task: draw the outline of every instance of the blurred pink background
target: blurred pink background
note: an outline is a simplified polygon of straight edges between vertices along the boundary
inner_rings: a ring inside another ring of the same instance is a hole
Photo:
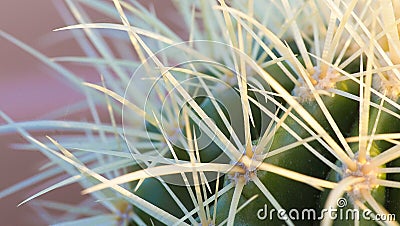
[[[80,98],[79,94],[75,92],[60,80],[56,78],[57,74],[45,66],[39,61],[3,38],[0,38],[0,110],[6,113],[16,121],[29,120],[35,119],[43,114],[55,109],[72,103]],[[61,27],[64,23],[55,9],[53,1],[47,0],[34,1],[18,0],[1,0],[0,5],[0,29],[12,35],[49,56],[75,55],[82,54],[75,48],[62,44],[51,45],[41,42],[55,28]],[[25,142],[19,135],[12,134],[8,135],[0,135],[0,191],[5,188],[35,174],[45,159],[39,152],[10,150],[10,144],[15,143]],[[0,218],[3,225],[40,225],[44,224],[28,204],[17,208],[17,204],[41,188],[29,188],[0,200]],[[75,186],[70,186],[62,190],[47,195],[42,198],[62,201],[72,200],[72,202],[79,200],[79,188]],[[68,111],[65,116],[68,117]]]
[[[15,121],[33,120],[50,111],[71,104],[80,99],[81,95],[73,90],[60,79],[61,76],[27,53],[5,39],[0,38],[0,110],[6,113]],[[50,57],[61,56],[82,56],[83,54],[72,40],[58,40],[61,36],[51,30],[65,26],[65,24],[53,5],[58,4],[63,0],[42,0],[38,1],[16,0],[0,0],[0,29],[12,35]],[[26,143],[18,134],[0,135],[0,191],[22,180],[34,175],[45,160],[41,153],[34,151],[27,151],[13,150],[9,147],[12,143]],[[0,200],[0,215],[1,225],[40,225],[44,224],[28,204],[16,208],[17,204],[43,187],[35,187],[26,189]],[[66,200],[72,203],[81,200],[79,193],[80,189],[76,184],[58,191],[52,192],[41,198],[60,201]],[[163,19],[169,22],[173,20],[168,12],[171,12],[172,8],[168,0],[157,3],[155,8],[162,9],[157,11]],[[66,110],[64,119],[81,119],[82,115],[72,115]],[[109,18],[99,16],[99,21],[110,21]],[[91,72],[86,68],[78,68],[82,72]],[[1,125],[5,123],[1,118],[0,120]],[[154,3],[152,0],[146,3]],[[54,40],[49,42],[44,40]]]

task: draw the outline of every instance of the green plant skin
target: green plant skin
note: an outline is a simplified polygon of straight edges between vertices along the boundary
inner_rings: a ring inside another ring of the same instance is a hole
[[[199,151],[201,162],[210,162],[222,154],[222,150],[213,142],[211,142],[211,138],[208,138],[196,123],[195,123],[192,118],[189,119],[190,125],[189,125],[192,132],[192,136],[196,135],[197,142],[199,142],[199,137],[203,137],[200,142],[207,143],[208,145],[201,146],[199,143]],[[211,101],[209,97],[202,97],[196,99],[200,107],[205,113],[209,117],[211,118],[225,136],[229,138],[229,132],[224,124],[215,107]],[[237,105],[232,99],[224,95],[224,90],[220,91],[222,92],[216,94],[214,98],[217,102],[221,108],[229,122],[230,119],[226,107],[229,107],[229,111],[234,112],[241,112],[242,110],[241,105]],[[173,143],[171,144],[176,155],[179,160],[190,161],[189,155],[187,151]],[[146,122],[146,128],[148,132],[158,133],[161,134],[161,131],[157,127]],[[182,136],[186,141],[186,128],[181,126],[180,131]],[[172,151],[168,151],[164,158],[169,158],[173,159]],[[235,119],[240,116],[241,115],[237,115]],[[236,121],[231,123],[232,126]],[[199,119],[201,118],[197,115]]]
[[[259,176],[262,181],[267,184],[267,188],[272,192],[278,201],[285,209],[298,208],[299,210],[307,208],[313,208],[319,196],[319,191],[309,186],[299,182],[293,181],[271,173],[259,172]],[[326,165],[309,152],[305,147],[301,146],[269,158],[267,162],[302,173],[322,178],[326,175],[328,170]],[[343,97],[336,96],[332,98],[328,97],[324,98],[329,110],[335,119],[340,118],[338,125],[342,132],[346,132],[353,119],[351,117],[356,109],[357,104]],[[266,198],[261,196],[250,205],[258,208],[244,208],[237,218],[241,219],[240,215],[247,212],[251,219],[243,218],[244,222],[260,223],[256,214],[258,209],[263,208],[266,203],[271,209],[273,204],[270,204]],[[205,98],[201,104],[202,108],[208,116],[212,118],[218,127],[227,137],[229,134],[215,108],[209,99]],[[271,150],[290,144],[297,140],[285,130],[281,128],[277,130]],[[210,161],[223,152],[213,143],[199,152],[203,162]],[[242,106],[223,95],[224,91],[219,93],[222,95],[216,94],[215,97],[223,106],[228,106],[230,112],[241,112]],[[308,111],[314,113],[315,118],[323,120],[324,116],[315,102],[307,102],[302,104]],[[292,119],[292,118],[288,117],[285,122],[302,137],[305,138],[310,135]],[[249,198],[255,194],[254,191],[261,192],[251,183],[245,187],[242,196],[243,200]],[[354,91],[356,86],[350,82],[340,82],[337,87],[345,91]],[[257,108],[252,107],[257,129],[252,131],[253,138],[255,137],[260,128]],[[184,150],[174,147],[179,159],[185,160],[189,160],[187,153]],[[341,109],[338,109],[338,105],[346,109],[352,109],[351,112],[344,117],[341,113]],[[192,201],[187,196],[175,191],[173,186],[173,191],[184,201]],[[278,71],[282,74],[283,72],[276,66],[268,68],[270,73]],[[279,224],[284,223],[275,216],[273,219],[274,224]],[[283,81],[289,90],[292,81]],[[171,198],[169,201],[165,200],[166,203],[176,204]],[[311,143],[313,147],[319,146],[316,141]],[[146,199],[147,194],[144,193],[139,195]],[[158,182],[158,189],[165,191]],[[325,120],[322,124],[326,128],[328,124]],[[142,188],[146,190],[147,185],[143,183]],[[296,197],[296,200],[289,200],[289,197]],[[279,78],[286,78],[286,76],[275,76]],[[249,95],[254,97],[254,93],[249,92]],[[314,167],[304,167],[306,164]],[[287,188],[283,193],[282,189],[283,187]],[[230,205],[224,205],[228,210]],[[269,183],[265,181],[274,181],[274,183]],[[218,210],[220,216],[224,216],[219,212],[222,210]],[[226,109],[222,108],[226,115]],[[195,129],[199,130],[194,123]],[[238,109],[233,109],[236,105]],[[195,134],[199,134],[198,130]]]
[[[214,98],[217,100],[227,119],[241,142],[244,143],[244,137],[243,106],[240,99],[240,93],[236,90],[234,99],[223,90],[222,90],[215,94]],[[255,140],[259,138],[261,133],[263,133],[268,125],[263,124],[263,119],[271,119],[249,100],[252,115],[254,122],[254,126],[250,124],[251,139]],[[226,137],[230,139],[231,136],[220,115],[210,99],[211,98],[205,98],[204,102],[200,106],[208,116],[213,119],[217,126]],[[248,89],[247,95],[260,103],[271,112],[275,112],[275,106],[267,100],[262,94],[249,90],[254,88],[248,84],[247,90]],[[219,150],[218,153],[210,154],[219,148],[213,142],[210,148],[206,148],[209,153],[204,155],[207,159],[215,157],[215,154],[220,155],[223,150]],[[264,80],[260,78],[256,78],[267,92],[269,87]],[[194,125],[194,129],[198,129],[198,125]],[[233,89],[239,89],[236,85]],[[232,93],[232,91],[228,91]]]
[[[183,212],[163,186],[160,181],[155,178],[147,178],[135,193],[135,194],[156,206],[166,211],[179,218],[184,216]],[[171,189],[180,200],[187,209],[191,210],[194,206],[187,190],[186,186],[181,186],[168,184]],[[152,221],[156,225],[164,225],[163,223],[154,218],[140,210],[134,207],[134,212],[136,212],[147,225],[152,225]]]
[[[400,197],[400,192],[398,188],[386,188],[386,192],[387,196],[386,203],[385,205],[388,211],[396,216],[396,220],[399,221],[400,211],[400,207],[399,203]],[[396,181],[400,181],[400,175],[398,174],[394,174],[392,175],[388,175],[388,180]],[[400,165],[400,160],[398,159],[388,164],[388,166],[393,167],[399,167]]]
[[[166,210],[178,218],[184,216],[183,212],[158,180],[154,178],[148,178],[143,183],[135,194],[157,206],[162,209]],[[220,130],[227,136],[230,134],[224,125],[221,118],[209,98],[203,98],[201,101],[200,106],[207,115],[214,120]],[[210,145],[199,151],[201,162],[210,162],[220,155],[222,151],[213,141]],[[169,185],[171,189],[183,204],[189,209],[193,209],[193,204],[189,194],[185,186]],[[214,96],[219,103],[226,116],[226,109],[222,106],[227,106],[231,107],[230,111],[235,112],[241,112],[241,105],[237,105],[237,103],[232,102],[232,99],[225,96],[223,91]],[[136,208],[134,208],[145,223],[151,225],[150,218],[154,223],[156,225],[163,225],[162,223]],[[174,145],[173,146],[174,151],[179,160],[183,160],[190,161],[187,151]],[[160,130],[156,127],[146,122],[146,127],[147,131],[161,134]],[[195,129],[197,135],[200,135],[200,130],[197,124],[190,119],[191,127]],[[216,181],[211,181],[209,184],[212,191],[215,191]],[[168,152],[165,157],[168,158],[173,158],[172,153]],[[193,185],[191,188],[194,191]]]
[[[140,197],[163,209],[167,210],[177,217],[182,217],[183,213],[159,181],[153,178],[150,178],[145,180],[136,193]],[[214,96],[228,120],[238,133],[238,130],[243,128],[242,104],[240,102],[240,97],[237,92],[237,97],[232,99],[224,90],[219,91]],[[221,131],[227,137],[229,137],[229,132],[222,120],[215,107],[209,98],[203,98],[201,101],[200,106],[207,115],[214,120],[215,123]],[[208,146],[201,150],[199,150],[200,156],[202,162],[209,162],[213,160],[217,157],[222,154],[222,150],[212,141]],[[193,205],[187,190],[186,187],[182,186],[171,185],[170,187],[177,197],[183,202],[186,207],[190,206],[191,209]],[[251,104],[253,114],[256,122],[258,122],[255,129],[252,131],[254,136],[260,136],[257,134],[261,129],[261,120],[260,111]],[[190,159],[188,153],[184,150],[174,145],[173,144],[174,151],[179,159],[189,161]],[[150,224],[150,217],[156,225],[163,224],[150,216],[139,210],[136,210],[140,217],[148,224]],[[148,132],[161,133],[158,128],[146,122],[146,128]],[[199,126],[190,119],[191,127],[195,129],[197,136],[200,134]],[[213,192],[215,189],[215,180],[209,183]],[[249,95],[254,98],[257,96],[253,92],[249,92]],[[164,157],[172,158],[172,153],[170,152]],[[243,138],[243,134],[238,134],[238,136]],[[229,114],[227,108],[229,108]]]
[[[380,186],[372,191],[372,195],[378,203],[380,203],[386,207],[389,213],[394,213],[397,217],[400,213],[400,208],[397,201],[400,200],[400,194],[399,189],[389,188]],[[400,132],[400,120],[391,114],[381,111],[375,134],[392,133]],[[370,152],[371,156],[375,156],[394,146],[390,143],[382,140],[377,140],[372,143],[371,151]],[[371,134],[376,120],[377,120],[379,109],[372,107],[370,110],[369,125],[369,134]],[[379,179],[386,179],[400,181],[399,175],[395,174],[387,174],[389,175],[382,174]],[[331,171],[327,179],[331,181],[338,181],[340,177],[335,171]],[[382,106],[385,108],[399,114],[400,111],[392,106],[392,105],[385,102]],[[333,225],[354,225],[354,222],[350,221],[342,221],[336,220]],[[356,137],[359,133],[358,123],[355,123],[351,135]],[[360,225],[376,225],[378,224],[364,219],[360,219]],[[398,159],[388,164],[387,166],[396,167],[400,166],[400,162]],[[326,199],[328,192],[326,191],[322,193],[320,206],[322,206]],[[377,96],[373,95],[372,100],[374,103],[379,104],[380,100]],[[350,145],[355,152],[358,148],[358,143],[354,143]],[[353,208],[352,204],[343,209]],[[398,104],[400,100],[397,100]]]
[[[257,210],[253,208],[249,208],[247,206],[240,211],[240,212],[235,215],[235,225],[261,225],[267,221],[262,221],[257,218]],[[217,209],[216,222],[216,226],[225,220],[226,220],[229,214],[229,209],[234,191],[234,189],[230,189],[218,199]],[[260,206],[260,208],[264,208],[264,203],[260,203],[257,198],[250,203],[251,206],[257,205],[255,206]],[[238,206],[243,205],[248,199],[243,195],[241,195]]]
[[[378,123],[376,129],[375,134],[400,133],[400,120],[394,116],[384,111],[381,111]],[[400,197],[400,189],[386,187],[386,197],[385,208],[387,208],[388,212],[400,217],[400,207],[399,203]],[[383,152],[388,149],[395,145],[383,140],[377,140],[373,142],[373,146],[380,152],[378,153]],[[379,111],[376,107],[371,107],[370,111],[369,126],[369,134],[371,134],[374,125]],[[390,103],[384,102],[382,107],[392,111],[397,114],[400,114],[400,110],[394,107]],[[400,174],[388,174],[387,177],[388,180],[396,181],[400,181]],[[386,167],[400,167],[400,158],[388,163]],[[381,100],[376,95],[372,95],[372,101],[379,105]],[[356,124],[354,129],[355,131],[352,135],[358,135],[358,124]],[[400,97],[395,101],[398,105],[400,102]]]
[[[342,219],[338,218],[334,219],[333,224],[339,226],[346,225],[350,226],[355,225],[353,219],[346,219],[346,211],[354,210],[355,207],[352,203],[351,199],[347,194],[343,197],[345,197],[348,202],[346,206],[342,208],[336,207],[339,211],[343,211]],[[385,187],[379,186],[371,191],[371,194],[378,203],[383,204],[385,203]],[[328,175],[327,180],[335,182],[339,182],[341,180],[341,176],[335,170],[331,170]],[[321,194],[319,205],[319,211],[323,208],[330,191],[329,189],[325,189]],[[367,225],[365,226],[374,225],[379,225],[371,220],[364,219],[362,216],[362,210],[359,210],[361,214],[359,220],[359,225]],[[374,143],[370,151],[371,156],[377,156],[380,152],[380,150]],[[355,153],[358,149],[358,143],[353,143],[351,146],[352,149]],[[379,174],[379,179],[385,179],[387,175],[383,174]],[[336,165],[341,166],[341,162],[337,161]]]
[[[176,203],[175,201],[167,191],[160,181],[155,178],[147,178],[141,185],[135,194],[163,210],[165,210],[175,216],[175,217],[180,218],[184,216],[183,212]],[[189,211],[194,208],[193,202],[186,187],[187,186],[177,185],[167,183],[169,187],[174,193],[177,197]],[[147,225],[151,225],[151,221],[156,225],[164,225],[164,224],[151,216],[147,214],[135,207],[133,209]],[[216,190],[216,180],[208,182],[212,192]],[[137,183],[131,183],[131,188],[134,189]],[[194,195],[195,191],[194,185],[190,187]],[[221,183],[218,189],[222,189],[222,185]],[[208,192],[208,196],[213,195]],[[185,182],[181,181],[182,185]]]
[[[279,83],[289,92],[292,90],[293,90],[295,84],[289,79],[278,65],[279,64],[273,64],[263,69],[268,73]],[[290,68],[286,62],[282,62],[283,65],[293,74],[295,74]],[[278,101],[283,102],[284,102],[282,98],[278,97],[276,97]],[[302,61],[301,57],[299,60]]]
[[[400,120],[394,116],[384,111],[381,111],[378,121],[375,134],[396,133],[400,132]],[[369,130],[369,134],[371,134],[374,124],[378,115],[378,109],[374,107],[371,107],[370,114]],[[377,140],[373,142],[377,145],[377,146],[382,152],[390,148],[395,145],[383,140]],[[390,103],[384,102],[382,107],[392,111],[397,114],[400,114],[400,110],[394,107]],[[372,101],[379,105],[381,100],[375,95],[372,97]],[[400,104],[400,97],[397,101],[397,104]]]
[[[158,207],[168,212],[177,217],[181,217],[184,215],[182,211],[158,179],[150,177],[150,178],[145,179],[138,189],[135,193],[138,196]],[[168,184],[170,188],[184,205],[187,209],[193,208],[193,204],[188,192],[185,186],[181,186]],[[148,225],[166,225],[134,206],[133,207],[133,211]],[[147,122],[146,121],[145,127],[148,132],[161,134],[160,130],[155,126]],[[139,170],[142,170],[144,166],[137,165],[128,169],[132,172]],[[183,155],[184,150],[178,148],[174,146],[175,153],[179,156]],[[137,181],[130,183],[130,187],[133,191],[137,185]],[[165,154],[165,158],[172,158],[171,151]],[[131,225],[137,225],[132,220]],[[155,142],[160,142],[158,141],[152,141]]]
[[[382,111],[379,119],[377,127],[376,134],[393,133],[400,133],[400,120],[394,116]],[[386,201],[385,206],[389,212],[394,214],[399,222],[400,211],[400,207],[399,203],[400,197],[400,189],[396,188],[392,188],[386,187],[386,193],[387,197]],[[385,141],[376,141],[374,142],[381,151],[385,151],[394,145]],[[382,106],[400,115],[400,110],[397,109],[390,104],[384,103]],[[396,181],[400,181],[400,174],[388,174],[387,176],[388,180]],[[388,167],[400,167],[400,160],[398,157],[397,159],[387,164]],[[371,110],[372,120],[376,119],[378,110],[375,108]],[[400,98],[398,98],[396,102],[399,104],[400,102]]]
[[[258,172],[258,177],[281,205],[284,209],[289,210],[295,208],[301,211],[303,209],[316,209],[318,198],[319,200],[320,191],[308,185],[298,182],[270,173],[264,172]],[[325,178],[329,171],[329,167],[311,153],[302,145],[266,159],[265,161],[272,164],[301,173],[319,178]],[[358,107],[358,102],[339,96],[332,97],[324,97],[323,100],[339,127],[343,134],[347,134],[350,129],[354,121]],[[264,196],[260,195],[258,199],[245,208],[250,210],[238,213],[236,217],[246,222],[268,223],[270,225],[280,225],[284,222],[276,218],[271,221],[259,221],[256,216],[257,210],[264,207],[265,204],[272,208],[272,206]],[[289,134],[284,128],[278,128],[275,134],[271,149],[274,150],[297,141],[294,137]],[[325,128],[329,128],[329,124],[316,102],[303,103],[303,105],[319,122]],[[310,136],[296,121],[289,117],[284,122],[301,137],[306,138]],[[247,199],[261,192],[254,183],[250,182],[243,189],[242,196]],[[337,83],[337,88],[357,95],[357,85],[350,81]],[[309,144],[332,161],[333,157],[316,141]],[[310,225],[310,221],[295,222],[296,225]],[[225,195],[221,199],[231,200],[231,196]],[[219,209],[229,208],[229,206],[225,206],[218,204]],[[248,215],[243,213],[250,211],[252,214]],[[343,109],[346,109],[346,114],[343,114]],[[329,133],[333,134],[332,130],[328,129]],[[221,219],[226,218],[226,216],[222,216]],[[223,203],[228,201],[221,201]]]
[[[239,97],[233,99],[226,95],[224,89],[214,95],[214,98],[223,112],[227,119],[233,127],[239,127],[244,123],[236,120],[241,116],[242,109],[241,105],[234,102],[236,100],[240,100]],[[228,138],[230,138],[230,134],[228,129],[223,122],[222,117],[218,114],[217,110],[212,101],[209,97],[206,97],[200,105],[200,106],[207,116],[213,120],[215,124],[222,133]],[[210,138],[204,134],[202,139],[198,142],[204,141],[202,142],[209,145],[200,150],[200,157],[202,162],[209,162],[215,159],[223,153],[220,147],[211,140],[215,138]],[[193,128],[196,133],[196,137],[200,137],[200,134],[204,133],[196,123],[191,120],[191,128]]]

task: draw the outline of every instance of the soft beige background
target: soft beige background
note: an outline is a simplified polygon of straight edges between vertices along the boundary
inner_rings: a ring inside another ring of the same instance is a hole
[[[17,121],[36,119],[43,114],[62,106],[67,106],[82,97],[59,79],[59,75],[28,54],[4,39],[0,37],[0,109]],[[0,0],[0,29],[12,35],[49,56],[83,55],[72,41],[61,41],[64,37],[51,31],[56,28],[62,27],[64,23],[55,9],[54,4],[59,4],[61,0]],[[40,153],[29,151],[19,151],[11,150],[10,144],[21,142],[26,142],[17,134],[4,135],[0,134],[0,190],[35,174],[45,159]],[[36,187],[22,190],[16,194],[0,200],[0,225],[43,225],[39,218],[28,204],[17,208],[18,203],[43,187]],[[67,200],[73,203],[81,199],[78,186],[70,186],[62,190],[50,193],[42,198],[53,200]],[[170,3],[166,1],[160,1],[156,3],[152,1],[144,1],[148,3],[154,3],[158,14],[166,21],[173,22]],[[70,115],[66,110],[64,119],[80,119],[83,115]],[[109,19],[98,16],[99,21],[109,21]],[[0,124],[5,123],[1,118]],[[54,40],[49,42],[46,40]]]

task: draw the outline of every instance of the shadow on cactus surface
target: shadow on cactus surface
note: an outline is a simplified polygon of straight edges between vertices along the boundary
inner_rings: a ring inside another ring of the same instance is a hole
[[[208,1],[172,1],[182,24],[187,28],[185,35],[178,34],[158,18],[155,10],[146,8],[135,1],[109,1],[67,0],[59,3],[66,9],[62,13],[74,18],[75,24],[54,30],[58,32],[72,32],[88,56],[68,56],[49,58],[1,30],[1,36],[36,57],[84,94],[86,98],[75,110],[90,109],[93,121],[40,120],[16,123],[2,111],[1,116],[7,123],[0,126],[0,133],[19,133],[30,143],[14,147],[38,150],[50,159],[41,172],[29,179],[0,192],[0,198],[16,192],[25,187],[38,184],[55,175],[69,175],[63,179],[21,202],[36,202],[44,211],[54,209],[64,211],[64,216],[48,223],[58,225],[296,225],[398,225],[400,214],[400,2],[393,0],[350,0],[296,1],[292,0]],[[80,206],[70,206],[40,199],[46,193],[73,183],[79,183],[83,188],[82,194],[92,198]],[[84,64],[97,70],[101,83],[90,83],[78,77],[65,66],[65,62]],[[92,23],[87,13],[88,9],[98,11],[117,23]],[[32,131],[74,131],[77,135],[51,136],[31,136]],[[99,114],[108,114],[109,120],[100,120]]]

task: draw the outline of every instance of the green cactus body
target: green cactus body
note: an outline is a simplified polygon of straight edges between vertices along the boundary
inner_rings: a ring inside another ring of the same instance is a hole
[[[283,71],[278,65],[279,64],[273,64],[263,69],[267,72],[278,82],[289,92],[294,89],[294,83],[287,77]],[[293,72],[287,64],[286,62],[282,62],[283,66],[289,70],[292,74],[294,74]],[[278,98],[278,100],[282,100],[283,101],[281,98]]]
[[[395,133],[400,131],[400,121],[394,116],[384,111],[379,112],[378,108],[371,108],[369,120],[369,133],[370,135],[376,122],[375,134]],[[398,200],[400,200],[400,193],[398,189],[381,187],[383,186],[377,186],[371,192],[371,194],[377,202],[386,207],[390,213],[399,214],[399,209]],[[374,140],[371,145],[370,156],[373,157],[378,155],[394,145],[390,143],[382,140]],[[354,225],[354,219],[340,219],[338,218],[334,220],[334,225]],[[373,220],[362,217],[362,209],[360,212],[359,221],[360,225],[378,225]],[[378,174],[378,179],[387,179],[396,181],[400,180],[397,174]],[[332,170],[327,178],[328,180],[338,182],[343,178],[336,172]],[[343,208],[342,212],[347,212],[354,210],[354,206],[351,202],[352,198],[347,195],[345,196],[349,200],[349,204]],[[399,110],[392,106],[392,105],[385,102],[382,107],[397,114],[399,113]],[[325,202],[328,195],[328,189],[322,193],[320,202],[321,208]],[[359,134],[359,130],[358,123],[355,123],[351,135],[355,136]],[[400,162],[396,160],[386,164],[389,166],[396,167],[400,166]],[[374,103],[379,105],[380,100],[377,96],[373,96],[372,100]],[[358,143],[352,143],[351,146],[355,153],[358,149]],[[385,167],[384,165],[379,167]]]
[[[378,108],[373,107],[370,111],[369,126],[369,133],[370,135],[376,122],[375,134],[381,134],[400,133],[400,120],[395,116],[383,110],[379,112]],[[385,191],[386,202],[379,202],[386,207],[389,212],[395,214],[396,216],[400,216],[400,207],[399,203],[400,197],[400,189],[385,187],[387,188],[379,187],[380,192]],[[374,140],[372,147],[376,153],[384,152],[394,146],[393,144],[383,140]],[[395,114],[400,114],[400,110],[395,107],[391,104],[384,102],[382,106],[385,109]],[[389,180],[396,181],[400,181],[400,174],[387,174],[386,177]],[[388,163],[387,167],[400,167],[400,160],[397,159],[393,161]],[[375,104],[380,105],[381,99],[375,95],[372,96],[372,100]],[[358,134],[358,127],[356,124],[354,135]],[[395,103],[400,104],[400,99],[397,99]],[[371,155],[373,153],[371,150]]]
[[[400,120],[394,116],[386,112],[381,112],[376,130],[376,134],[380,134],[399,133],[400,131]],[[387,197],[385,206],[389,212],[395,214],[395,216],[400,216],[400,206],[399,202],[400,198],[400,189],[386,187],[386,197]],[[394,145],[382,140],[374,141],[379,150],[384,151],[392,147]],[[394,107],[390,104],[384,103],[383,107],[397,114],[400,114],[400,110]],[[388,174],[387,177],[388,180],[396,181],[400,181],[400,174]],[[400,167],[400,159],[395,160],[387,164],[388,167]],[[377,118],[376,117],[378,111],[375,107],[372,111],[373,118]],[[397,103],[400,104],[400,99],[397,99]]]
[[[184,216],[184,213],[158,179],[154,178],[147,178],[135,193],[135,194],[156,206],[170,213],[179,218]],[[174,185],[168,184],[170,188],[188,210],[192,209],[194,205],[185,186]],[[152,225],[153,222],[155,226],[156,225],[164,225],[155,218],[147,214],[136,208],[134,208],[134,212],[136,212],[147,225]]]
[[[342,206],[335,207],[336,212],[336,216],[333,221],[333,225],[341,226],[342,225],[355,225],[355,221],[361,225],[379,225],[373,221],[371,213],[374,212],[370,209],[366,210],[356,209],[353,203],[354,199],[359,200],[361,199],[358,197],[353,197],[350,195],[346,194],[341,198],[346,200]],[[386,196],[385,187],[380,186],[373,188],[370,192],[372,196],[376,201],[382,205],[384,205]],[[328,175],[327,180],[335,182],[338,182],[344,178],[340,174],[333,170],[331,170]],[[324,207],[324,204],[328,196],[330,191],[329,189],[325,189],[321,194],[319,205],[319,209],[321,212]],[[380,153],[380,149],[376,145],[372,145],[370,152],[372,157],[377,155]],[[350,146],[354,151],[358,150],[358,143],[355,143]],[[386,179],[386,174],[379,174],[378,177],[380,179]],[[339,162],[335,163],[342,168],[342,164]]]
[[[298,182],[267,172],[258,172],[258,177],[281,205],[285,209],[297,209],[301,212],[302,209],[315,209],[317,201],[319,197],[320,191],[308,185]],[[302,145],[297,147],[267,158],[265,162],[298,172],[313,176],[319,178],[325,178],[330,168],[325,164]],[[351,125],[357,112],[358,102],[338,96],[332,97],[323,97],[324,102],[337,123],[341,131],[345,134],[351,129]],[[241,219],[245,222],[263,223],[257,217],[256,213],[266,205],[271,208],[273,208],[272,204],[263,196],[259,196],[256,200],[252,201],[246,208],[236,215],[236,218]],[[298,141],[292,135],[280,126],[275,132],[275,136],[270,150],[272,151]],[[324,115],[315,101],[302,103],[303,105],[320,123],[325,129],[330,127]],[[293,119],[290,117],[285,118],[285,124],[303,138],[307,138],[311,135]],[[248,199],[260,192],[254,183],[250,182],[244,188],[242,194],[243,199]],[[336,84],[336,87],[347,92],[356,93],[357,87],[353,82],[347,81]],[[323,149],[323,148],[316,140],[309,144],[332,162],[333,156]],[[272,225],[281,225],[283,221],[274,216],[272,221],[268,218],[264,221]],[[300,224],[309,225],[311,221],[304,221],[295,223]],[[228,194],[221,198],[221,200],[231,199]],[[343,117],[342,109],[347,109],[346,117]],[[223,209],[228,207],[221,204],[217,207]],[[332,134],[332,130],[327,130]],[[254,224],[248,223],[249,226]]]

